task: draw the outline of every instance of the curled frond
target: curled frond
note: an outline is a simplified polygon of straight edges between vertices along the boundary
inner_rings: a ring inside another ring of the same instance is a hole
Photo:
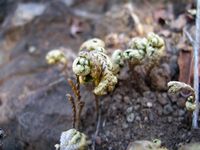
[[[123,51],[118,49],[119,50],[115,50],[112,55],[111,59],[113,64],[113,69],[112,69],[114,74],[115,74],[119,73],[120,69],[124,66],[124,60]]]
[[[115,86],[116,85],[118,80],[117,79],[117,78],[112,72],[108,71],[103,76],[101,80],[97,86],[95,87],[94,92],[96,95],[104,95],[108,93],[108,92],[112,92],[114,90]]]
[[[186,95],[186,101],[185,106],[188,111],[194,111],[196,107],[195,102],[195,92],[193,88],[189,85],[182,82],[176,81],[170,81],[168,84],[168,92],[173,94],[180,93],[181,93],[181,92],[186,90],[190,92],[190,94],[188,95]]]
[[[52,50],[47,53],[46,58],[47,63],[52,65],[53,64],[57,64],[61,63],[65,65],[67,64],[67,60],[64,53],[61,51],[57,49],[53,50]]]
[[[164,46],[165,45],[164,41],[161,37],[156,34],[151,32],[151,33],[148,34],[147,38],[149,45],[150,46],[154,48],[158,48],[158,49]]]
[[[89,74],[91,70],[90,71],[90,67],[89,60],[87,58],[83,57],[79,56],[81,57],[78,57],[74,60],[72,68],[74,73],[77,75],[80,75],[85,76]]]
[[[90,51],[86,50],[82,50],[79,54],[78,58],[75,59],[73,65],[73,70],[75,74],[79,76],[80,83],[90,82],[91,81],[93,82],[95,86],[94,93],[97,95],[104,95],[108,92],[111,92],[114,88],[117,82],[117,79],[113,71],[113,63],[110,57],[103,52],[97,49],[100,47],[98,47],[95,49]],[[80,61],[80,58],[84,58],[84,61]],[[87,60],[87,63],[84,62]],[[110,76],[107,75],[109,74]]]
[[[132,38],[128,44],[128,48],[131,49],[145,50],[147,48],[148,44],[148,42],[146,38],[142,38],[136,37],[134,38]]]
[[[92,38],[94,39],[90,39],[84,42],[80,47],[80,51],[86,50],[89,51],[96,50],[97,49],[102,52],[105,52],[105,45],[104,41],[101,41],[103,40],[96,38]]]
[[[80,132],[75,129],[69,129],[69,130],[62,132],[60,139],[60,145],[59,143],[60,150],[87,150],[88,144],[87,138],[86,135]]]
[[[143,50],[133,49],[128,49],[126,50],[125,50],[123,54],[125,59],[126,60],[133,65],[137,65],[142,63],[142,62],[145,57],[145,52]]]
[[[194,92],[194,89],[189,85],[182,82],[176,81],[170,81],[170,83],[169,81],[167,85],[168,87],[168,92],[174,94],[179,92],[184,89],[186,89],[192,92]]]

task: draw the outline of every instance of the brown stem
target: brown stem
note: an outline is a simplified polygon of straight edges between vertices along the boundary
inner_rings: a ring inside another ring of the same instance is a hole
[[[78,129],[80,124],[81,113],[85,104],[83,101],[80,101],[78,104],[78,108],[77,121],[76,129]]]
[[[98,96],[94,94],[95,98],[95,106],[96,118],[98,118],[99,112],[99,101]]]
[[[73,115],[73,128],[75,128],[76,120],[76,105],[73,97],[69,94],[67,94],[68,99],[70,102],[72,107]]]

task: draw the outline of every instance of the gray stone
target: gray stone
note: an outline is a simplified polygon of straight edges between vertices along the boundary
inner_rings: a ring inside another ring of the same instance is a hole
[[[127,122],[132,123],[134,121],[135,117],[134,113],[131,113],[126,116]]]
[[[168,102],[168,98],[166,94],[166,93],[161,94],[163,95],[159,95],[157,99],[159,103],[163,106],[167,104]]]
[[[32,21],[35,17],[39,16],[43,13],[46,8],[46,5],[39,3],[33,3],[29,2],[31,3],[24,3],[18,4],[18,5],[12,17],[6,19],[3,24],[3,26],[7,26],[8,25],[12,27],[22,26]]]
[[[163,113],[164,115],[168,115],[172,113],[173,111],[173,109],[171,105],[169,104],[167,105],[165,105],[163,109]]]

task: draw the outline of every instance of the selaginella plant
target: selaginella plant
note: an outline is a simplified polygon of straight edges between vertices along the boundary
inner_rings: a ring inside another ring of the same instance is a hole
[[[80,84],[93,83],[94,87],[93,92],[95,96],[96,108],[97,115],[98,113],[98,100],[97,96],[101,96],[113,91],[118,81],[117,77],[119,72],[127,61],[132,67],[143,64],[146,62],[148,63],[148,69],[158,61],[162,55],[164,50],[164,41],[157,34],[151,33],[145,38],[134,38],[130,41],[128,45],[128,49],[124,51],[118,49],[114,51],[111,57],[106,54],[105,43],[101,39],[95,38],[89,40],[85,42],[80,46],[80,50],[77,57],[74,61],[72,67],[73,71],[76,76],[76,84],[70,79],[68,80],[69,84],[72,88],[75,98],[70,94],[67,95],[68,99],[71,103],[73,112],[73,128],[66,131],[62,132],[60,140],[60,144],[56,144],[56,148],[62,150],[86,150],[88,143],[85,135],[77,130],[79,125],[81,113],[84,105],[84,101],[81,101],[80,88]],[[46,59],[49,64],[66,64],[66,59],[64,55],[61,51],[55,50],[48,53]]]
[[[135,141],[129,144],[128,148],[126,149],[129,150],[169,150],[166,148],[161,146],[161,140],[157,139],[152,140],[154,141],[141,140]]]
[[[68,82],[71,87],[75,97],[75,99],[72,95],[68,94],[67,95],[68,99],[71,103],[72,108],[73,112],[73,121],[72,128],[66,131],[64,131],[61,133],[60,140],[60,144],[56,144],[55,146],[56,150],[88,150],[88,143],[91,143],[87,140],[87,136],[83,133],[82,133],[77,130],[79,126],[80,118],[81,113],[84,105],[84,103],[81,99],[79,86],[79,82],[78,81],[76,85],[70,78],[68,81]],[[64,69],[66,69],[67,61],[67,60],[63,52],[57,49],[55,50],[53,50],[47,53],[46,58],[47,63],[50,65],[55,65],[62,64]]]
[[[176,81],[170,81],[168,84],[168,92],[172,94],[174,94],[181,93],[185,95],[186,97],[186,99],[185,106],[188,111],[192,112],[194,111],[196,107],[195,102],[195,92],[193,88],[189,85],[182,82]],[[187,94],[182,93],[182,92],[186,91],[187,91]]]
[[[89,143],[87,139],[87,136],[84,134],[80,132],[75,129],[69,129],[69,130],[62,132],[60,139],[60,144],[56,144],[56,146],[55,144],[56,150],[60,149],[61,150],[88,150],[88,143]]]
[[[152,69],[152,67],[156,65],[159,61],[161,57],[162,57],[164,53],[165,45],[164,40],[156,34],[152,33],[147,34],[147,38],[142,38],[138,37],[132,38],[128,45],[128,49],[123,52],[125,60],[130,64],[131,69],[135,67],[137,65],[145,64],[145,71],[147,71],[147,72]]]
[[[57,64],[61,64],[60,63],[64,65],[68,64],[67,63],[67,59],[65,55],[61,50],[57,49],[53,50],[52,50],[47,53],[46,58],[47,63],[51,65]]]
[[[105,45],[103,41],[95,38],[87,41],[81,45],[80,50],[78,57],[74,60],[73,65],[73,71],[79,78],[80,83],[84,83],[91,82],[94,84],[94,89],[93,91],[95,95],[101,96],[113,91],[115,86],[117,83],[117,78],[114,72],[113,71],[113,65],[112,61],[106,53],[105,49]]]

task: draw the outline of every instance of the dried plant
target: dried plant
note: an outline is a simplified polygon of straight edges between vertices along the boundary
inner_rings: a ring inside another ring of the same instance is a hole
[[[81,113],[83,109],[85,103],[82,100],[81,102],[80,87],[78,78],[77,81],[76,85],[71,79],[68,79],[68,82],[71,87],[74,94],[75,98],[73,97],[69,94],[67,94],[68,99],[71,103],[72,104],[73,116],[73,128],[79,129],[77,128],[79,128],[80,120]]]

